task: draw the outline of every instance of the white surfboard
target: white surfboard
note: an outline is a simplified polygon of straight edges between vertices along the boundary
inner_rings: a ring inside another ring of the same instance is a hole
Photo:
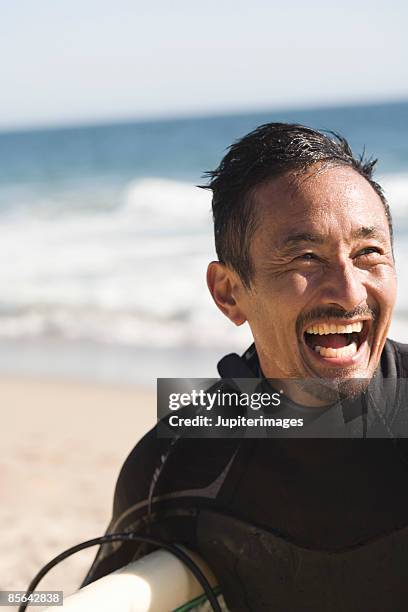
[[[208,612],[212,610],[204,594],[201,586],[185,564],[169,552],[162,550],[158,550],[90,584],[64,599],[62,609],[71,612],[113,612],[169,612],[173,611],[182,612],[193,611]],[[212,587],[216,589],[216,579],[206,564],[192,552],[186,551],[189,556],[198,564]],[[227,610],[220,595],[220,604],[223,610]],[[43,612],[55,612],[55,607],[50,607]]]

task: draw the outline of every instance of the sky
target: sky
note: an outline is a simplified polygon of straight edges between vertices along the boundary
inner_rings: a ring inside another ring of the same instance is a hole
[[[408,18],[408,3],[401,0],[343,0],[337,3],[326,0],[287,0],[281,3],[270,0],[207,0],[203,2],[158,0],[149,2],[136,0],[0,0],[0,129],[143,118],[185,116],[267,109],[295,108],[408,99],[408,38],[405,31]]]

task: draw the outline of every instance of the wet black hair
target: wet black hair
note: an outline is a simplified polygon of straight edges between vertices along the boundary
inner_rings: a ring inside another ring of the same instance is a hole
[[[254,188],[269,180],[279,177],[289,172],[302,173],[315,164],[327,166],[350,166],[367,180],[381,199],[386,215],[392,242],[392,222],[390,209],[381,187],[372,177],[376,159],[366,159],[364,151],[360,157],[354,157],[349,144],[343,136],[331,131],[323,132],[299,124],[279,123],[269,123],[260,126],[230,146],[227,153],[215,170],[206,172],[204,176],[209,179],[208,184],[199,186],[213,192],[212,204],[216,252],[219,260],[236,271],[246,286],[250,287],[253,270],[249,253],[251,239],[256,226],[255,204],[252,197]]]

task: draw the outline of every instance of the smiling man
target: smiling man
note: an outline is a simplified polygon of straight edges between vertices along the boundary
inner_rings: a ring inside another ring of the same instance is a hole
[[[406,385],[408,369],[408,347],[387,339],[396,293],[396,278],[392,246],[392,227],[389,207],[379,185],[372,178],[374,163],[354,158],[345,140],[298,125],[273,123],[262,126],[233,145],[217,169],[209,174],[218,260],[208,265],[208,285],[217,306],[236,326],[248,322],[255,342],[242,356],[228,355],[217,364],[222,379],[257,378],[269,388],[283,390],[285,410],[309,424],[308,434],[300,439],[286,437],[190,439],[178,435],[169,440],[158,437],[156,428],[147,434],[128,457],[118,480],[110,532],[133,531],[152,534],[185,545],[204,557],[216,574],[230,611],[268,610],[275,612],[402,612],[408,605],[408,473]],[[145,550],[128,544],[102,547],[85,582],[89,582],[144,554]]]
[[[211,263],[208,272],[208,284],[216,304],[237,325],[248,322],[252,331],[262,374],[269,379],[278,379],[294,400],[304,405],[328,404],[330,388],[355,389],[357,380],[370,379],[376,370],[385,344],[396,294],[396,279],[392,246],[392,229],[389,208],[381,189],[372,179],[373,162],[367,163],[354,159],[346,142],[339,138],[331,139],[313,130],[298,125],[270,124],[261,127],[234,145],[212,177],[210,186],[214,193],[213,205],[217,251],[220,261]],[[299,379],[299,385],[289,384],[286,379]],[[316,384],[316,379],[327,379],[324,386]]]

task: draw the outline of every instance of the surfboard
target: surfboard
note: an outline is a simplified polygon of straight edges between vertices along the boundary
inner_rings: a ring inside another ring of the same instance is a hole
[[[64,599],[62,609],[72,612],[88,612],[93,609],[102,612],[168,612],[185,612],[189,611],[202,612],[211,612],[212,608],[204,594],[201,586],[185,564],[169,552],[162,550],[158,550],[90,584]],[[195,554],[187,550],[187,554],[196,562],[217,594],[222,610],[227,611],[215,577],[204,561]],[[45,612],[55,612],[55,607],[48,607]]]

